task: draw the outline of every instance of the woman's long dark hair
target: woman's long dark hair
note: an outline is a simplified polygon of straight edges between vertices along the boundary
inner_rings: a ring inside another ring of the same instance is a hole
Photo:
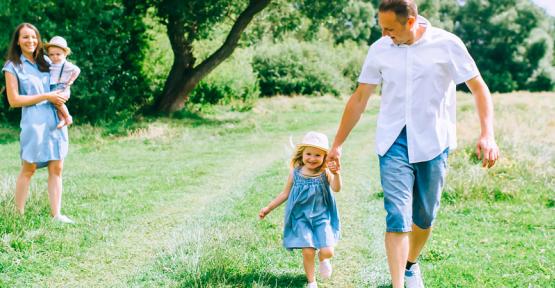
[[[32,29],[36,33],[37,39],[37,46],[33,54],[33,58],[37,64],[40,71],[45,72],[49,72],[49,65],[44,56],[43,45],[40,34],[37,28],[33,25],[29,23],[23,23],[17,26],[12,36],[8,51],[7,60],[11,61],[15,64],[22,65],[20,58],[22,52],[21,48],[18,44],[21,29],[25,27]]]

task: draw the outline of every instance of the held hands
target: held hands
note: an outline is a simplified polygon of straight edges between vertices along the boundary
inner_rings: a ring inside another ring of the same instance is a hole
[[[490,168],[494,166],[499,157],[499,149],[493,137],[480,137],[477,143],[476,148],[476,154],[478,158],[482,160],[482,167]]]
[[[335,175],[336,175],[340,173],[340,169],[339,160],[335,161],[331,161],[327,162],[327,166],[331,173]]]
[[[333,146],[330,150],[327,157],[327,164],[330,169],[331,173],[338,174],[334,172],[330,166],[333,165],[336,167],[336,171],[339,172],[341,164],[340,163],[340,159],[342,151],[341,147],[339,147]]]
[[[261,220],[265,218],[265,216],[267,216],[271,211],[272,210],[268,207],[264,207],[260,210],[259,215],[259,219],[261,219]]]

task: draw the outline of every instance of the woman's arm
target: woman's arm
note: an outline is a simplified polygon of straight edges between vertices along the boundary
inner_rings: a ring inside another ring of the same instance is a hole
[[[284,188],[282,192],[265,207],[262,208],[259,213],[259,218],[262,219],[267,215],[273,210],[287,200],[289,196],[293,181],[293,169],[291,169],[286,183]]]
[[[59,94],[58,95],[58,91],[40,94],[34,95],[23,96],[19,94],[18,83],[16,76],[9,72],[5,72],[7,98],[9,103],[10,107],[15,108],[33,105],[43,101],[47,100],[51,102],[55,105],[61,105],[66,102],[67,99]]]

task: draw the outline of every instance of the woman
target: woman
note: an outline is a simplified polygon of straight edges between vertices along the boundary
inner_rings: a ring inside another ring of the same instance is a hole
[[[20,154],[22,161],[22,167],[16,183],[15,201],[18,212],[23,215],[32,176],[37,168],[48,167],[48,191],[52,217],[56,221],[67,223],[75,223],[69,218],[61,214],[62,180],[63,161],[68,151],[68,143],[67,126],[57,130],[56,125],[59,121],[54,105],[58,106],[63,104],[67,100],[57,91],[51,92],[49,87],[50,83],[49,64],[44,56],[42,48],[43,44],[38,30],[32,25],[24,22],[17,27],[12,37],[8,52],[8,60],[2,70],[5,74],[7,98],[11,107],[22,107],[20,143]]]

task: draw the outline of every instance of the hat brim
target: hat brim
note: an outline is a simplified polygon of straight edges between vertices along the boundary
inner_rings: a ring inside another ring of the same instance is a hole
[[[71,49],[68,47],[63,47],[58,45],[47,43],[44,44],[45,49],[47,49],[51,47],[56,47],[64,50],[65,52],[66,50],[66,54],[70,54],[71,53]]]
[[[303,147],[310,147],[317,148],[326,152],[327,153],[329,152],[329,148],[324,147],[316,145],[310,144],[297,144],[297,149]]]

